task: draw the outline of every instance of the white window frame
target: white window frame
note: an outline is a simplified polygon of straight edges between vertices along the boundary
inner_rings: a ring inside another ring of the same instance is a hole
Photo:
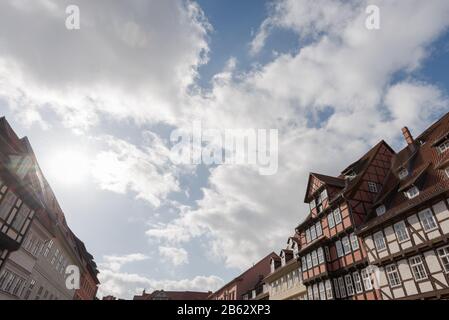
[[[441,263],[446,274],[449,274],[449,246],[447,246],[437,249],[437,252]]]
[[[430,208],[428,208],[418,213],[419,219],[423,228],[424,232],[430,232],[438,229],[438,224],[432,211]]]
[[[316,208],[316,204],[315,199],[311,199],[313,200],[309,203],[309,206],[311,211]]]
[[[335,294],[336,298],[340,298],[340,294],[338,280],[339,279],[335,278],[333,280],[334,290],[335,288]]]
[[[326,300],[326,293],[325,286],[323,282],[320,282],[319,285],[319,290],[320,300]]]
[[[399,243],[403,243],[406,242],[410,240],[410,236],[409,235],[408,230],[404,221],[397,222],[399,223],[394,224],[394,229],[396,237]]]
[[[312,263],[313,267],[316,267],[318,264],[318,258],[317,253],[318,252],[314,251],[311,253],[312,259]]]
[[[329,213],[327,217],[328,223],[328,227],[331,228],[335,227],[335,222],[333,212],[332,212],[330,213]]]
[[[396,265],[397,264],[390,264],[385,267],[386,277],[387,275],[388,282],[391,288],[394,288],[402,286],[402,283],[398,269]]]
[[[380,216],[386,213],[386,206],[384,205],[382,205],[376,208],[376,215],[379,216]]]
[[[412,199],[417,197],[420,193],[419,189],[415,186],[414,186],[410,188],[406,191],[405,190],[405,194],[408,199]]]
[[[348,236],[346,236],[342,238],[342,244],[344,255],[349,255],[347,254],[351,253],[351,246],[350,241]]]
[[[332,283],[331,282],[328,278],[325,282],[325,287],[327,300],[329,300],[333,299]]]
[[[380,252],[385,251],[387,248],[387,246],[383,232],[384,231],[380,231],[376,233],[373,235],[375,246],[377,251]]]
[[[368,185],[369,192],[374,193],[378,193],[378,187],[376,183],[371,181],[370,182],[369,180]]]
[[[407,176],[408,178],[409,173],[407,168],[403,168],[403,169],[399,171],[398,176],[400,180],[402,180],[406,178]]]
[[[307,255],[307,269],[309,270],[313,268],[312,259],[312,257],[310,253],[308,254]]]
[[[311,236],[310,229],[308,229],[305,231],[306,237],[306,242],[309,243],[311,242]]]
[[[340,294],[341,298],[346,298],[347,294],[346,296],[346,292],[345,283],[343,277],[339,277],[341,278],[338,278],[339,287],[340,291]]]
[[[322,224],[321,226],[321,221],[318,221],[315,225],[316,232],[317,238],[322,236],[323,235]]]
[[[306,271],[307,269],[308,271],[306,256],[302,256],[301,259],[302,268],[302,272]],[[274,261],[273,262],[274,264]]]
[[[328,262],[332,261],[331,260],[329,248],[328,246],[325,246],[325,253],[326,261]]]
[[[308,298],[310,300],[314,300],[313,297],[313,290],[312,286],[310,286],[307,288]]]
[[[314,300],[319,300],[320,298],[319,294],[318,285],[316,282],[313,286]]]
[[[424,262],[421,256],[418,255],[411,258],[409,260],[410,267],[415,281],[422,281],[428,279],[428,275],[424,265]]]
[[[337,257],[341,258],[342,257],[344,256],[344,253],[342,244],[340,240],[337,240],[335,243],[337,253]]]
[[[369,272],[366,267],[365,269],[362,269],[361,274],[362,281],[365,289],[365,291],[369,291],[373,289],[373,286],[370,272]]]
[[[441,154],[447,151],[448,149],[449,151],[449,139],[446,139],[446,140],[442,142],[442,143],[438,145],[438,149],[440,153]]]
[[[354,290],[353,280],[352,279],[351,274],[346,274],[344,278],[345,279],[346,289],[347,294],[349,297],[354,295],[355,291]]]
[[[311,241],[312,241],[316,240],[317,236],[315,226],[312,226],[310,229],[311,237]]]
[[[355,251],[359,249],[360,249],[360,247],[359,243],[358,238],[355,234],[356,233],[351,233],[350,235],[350,239],[352,250]]]
[[[358,295],[359,294],[363,292],[363,286],[361,278],[359,272],[355,271],[357,272],[353,272],[353,276],[354,282],[355,291]]]
[[[341,223],[342,223],[342,217],[340,208],[337,208],[333,210],[335,225],[337,225]]]
[[[318,264],[323,264],[325,261],[324,256],[324,252],[322,247],[321,247],[317,249],[317,252]]]

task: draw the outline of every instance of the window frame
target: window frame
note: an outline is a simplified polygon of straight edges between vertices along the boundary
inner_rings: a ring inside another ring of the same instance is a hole
[[[345,298],[347,297],[346,290],[345,282],[343,277],[339,277],[338,280],[340,292],[340,296],[341,298]]]
[[[409,172],[407,168],[405,168],[401,169],[398,173],[398,178],[401,180],[403,180],[409,176]]]
[[[360,244],[358,238],[355,234],[354,232],[352,233],[351,233],[349,237],[351,245],[352,250],[355,251],[360,249]],[[353,245],[356,244],[356,246]]]
[[[387,250],[387,245],[383,231],[379,231],[375,233],[374,233],[373,237],[376,250],[378,251],[376,252],[382,252],[386,250]],[[378,240],[382,240],[383,248],[379,248],[378,244],[379,244]]]
[[[320,220],[316,222],[314,228],[315,226],[317,238],[321,237],[323,234],[322,226],[321,224],[321,220]],[[318,231],[319,229],[319,233]]]
[[[444,140],[442,143],[441,142],[438,146],[439,153],[442,154],[449,150],[449,139]]]
[[[327,300],[329,300],[333,299],[333,295],[332,284],[330,280],[331,279],[326,279],[325,282],[325,286],[326,296]]]
[[[346,237],[343,237],[341,242],[342,242],[343,251],[345,256],[351,253],[352,252],[351,248],[351,244],[348,236],[344,236]]]
[[[417,283],[418,282],[423,281],[428,279],[428,275],[424,264],[425,263],[421,256],[417,255],[408,259],[408,260],[413,277]],[[422,278],[420,274],[420,273],[424,273]],[[417,275],[417,273],[420,277],[418,279]],[[420,261],[415,261],[418,260]]]
[[[340,208],[337,208],[333,210],[335,225],[336,226],[341,223],[342,223],[342,217]],[[338,220],[337,218],[338,216]]]
[[[373,286],[370,272],[368,272],[367,268],[361,270],[361,277],[364,289],[366,290],[364,291],[369,291],[373,290]]]
[[[384,215],[386,212],[386,207],[385,205],[381,205],[377,207],[376,210],[376,214],[378,217]],[[380,210],[381,209],[383,210]]]
[[[396,264],[390,264],[385,267],[385,271],[387,278],[387,280],[391,288],[395,288],[400,287],[402,286],[402,282],[398,268]]]
[[[335,223],[334,216],[333,212],[329,213],[327,216],[328,226],[329,228],[333,228],[335,227]],[[332,220],[332,224],[331,222]]]
[[[443,267],[445,273],[448,274],[449,274],[449,246],[443,246],[445,247],[438,248],[437,251],[438,256]],[[443,251],[443,254],[441,254],[441,251]],[[446,261],[446,262],[443,260],[444,258]]]
[[[372,181],[368,181],[368,189],[370,193],[376,193],[380,192],[378,191],[378,187],[377,183],[376,183]]]
[[[399,243],[403,243],[408,241],[410,240],[410,236],[406,225],[404,221],[399,221],[393,225],[393,228],[397,239]],[[403,229],[399,229],[399,226],[403,227]],[[403,235],[407,236],[405,237],[407,238],[402,238]]]
[[[344,253],[344,252],[341,240],[337,240],[335,243],[336,250],[337,254],[337,257],[340,258],[345,256]]]
[[[346,292],[349,298],[355,294],[355,291],[353,281],[351,274],[348,274],[344,276],[346,288]]]
[[[353,271],[353,276],[355,292],[358,294],[364,293],[363,292],[363,285],[361,277],[358,271],[354,272]]]
[[[417,186],[413,186],[411,187],[404,192],[407,198],[411,200],[412,199],[417,198],[415,197],[419,196],[420,192],[419,188]],[[416,192],[412,194],[411,192],[412,190],[416,190]]]
[[[316,250],[317,252],[318,265],[325,263],[324,251],[322,247],[321,247]]]
[[[426,233],[431,232],[438,229],[438,223],[436,220],[435,216],[430,208],[428,208],[423,210],[418,213],[418,217],[420,221],[421,225],[423,229]],[[428,223],[428,219],[430,216],[431,220],[431,221],[434,225],[432,228],[430,225],[430,223]],[[431,228],[430,229],[426,229],[426,225],[427,225]],[[426,214],[429,214],[425,217],[422,217]],[[426,223],[423,222],[425,221]]]

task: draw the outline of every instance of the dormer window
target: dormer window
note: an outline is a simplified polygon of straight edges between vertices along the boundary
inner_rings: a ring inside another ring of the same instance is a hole
[[[382,205],[376,208],[376,212],[377,216],[381,216],[381,215],[385,214],[386,210],[386,209],[385,205]]]
[[[401,180],[405,179],[409,174],[408,170],[405,168],[401,170],[398,175]]]
[[[368,188],[371,193],[378,193],[378,188],[376,183],[372,182],[368,182]]]
[[[440,144],[438,146],[439,152],[442,153],[447,152],[445,151],[449,150],[449,139],[446,140]]]
[[[419,194],[419,189],[415,186],[412,187],[405,192],[405,195],[410,199],[412,199],[418,196]]]
[[[349,180],[354,180],[352,179],[356,178],[357,174],[353,171],[352,170],[348,172],[345,176],[345,178]]]

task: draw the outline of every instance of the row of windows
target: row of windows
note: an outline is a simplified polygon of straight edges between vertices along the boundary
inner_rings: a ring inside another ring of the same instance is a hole
[[[360,273],[357,271],[335,279],[331,282],[329,279],[323,282],[318,283],[308,287],[308,300],[325,300],[334,299],[334,294],[336,299],[350,297],[356,294],[361,294],[365,291],[369,291],[373,289],[373,286],[371,278],[371,272],[366,268],[360,271]]]
[[[304,272],[313,268],[325,262],[324,252],[322,247],[319,248],[302,257],[302,271]],[[328,249],[326,246],[326,252],[327,260],[329,261],[330,259]]]
[[[59,298],[48,290],[46,288],[44,292],[44,286],[40,286],[35,297],[35,300],[59,300],[57,299]],[[35,283],[34,281],[33,285],[34,288]],[[33,281],[35,280],[31,280]],[[31,283],[30,284],[31,286]]]
[[[306,230],[306,242],[308,243],[315,240],[316,239],[323,235],[323,233],[321,223],[319,220],[316,224]]]
[[[438,229],[438,226],[435,218],[431,210],[432,209],[426,209],[418,213],[419,220],[425,232],[429,232]],[[400,221],[393,226],[395,233],[397,239],[399,243],[402,243],[409,240],[410,238],[408,230],[404,221]],[[375,246],[378,252],[385,251],[387,247],[384,235],[382,231],[380,231],[374,234],[374,240]]]
[[[285,275],[279,279],[273,282],[271,285],[273,293],[278,293],[291,289],[295,284],[299,284],[301,281],[301,273],[299,269],[298,270],[294,270],[291,272]]]
[[[337,254],[338,257],[342,257],[352,252],[353,251],[359,250],[360,246],[359,244],[358,237],[353,233],[352,232],[349,236],[345,236],[340,240],[338,240],[335,242]]]
[[[12,295],[19,297],[22,295],[24,289],[25,279],[19,276],[13,272],[6,269],[4,269],[0,274],[0,290],[4,292],[6,292]]]
[[[428,276],[423,258],[420,256],[415,256],[408,260],[411,271],[415,281],[419,281],[426,280]],[[389,285],[393,288],[401,286],[402,282],[396,263],[390,265],[386,266],[385,270]],[[437,253],[443,267],[445,273],[449,273],[449,246],[447,246],[437,250]]]

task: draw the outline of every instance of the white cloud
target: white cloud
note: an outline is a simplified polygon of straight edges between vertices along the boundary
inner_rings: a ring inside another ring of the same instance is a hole
[[[188,254],[186,250],[182,248],[172,247],[160,246],[159,248],[159,252],[162,257],[164,260],[169,262],[175,266],[179,266],[188,263]]]
[[[140,147],[125,141],[109,136],[101,139],[106,145],[107,150],[99,152],[92,164],[92,173],[95,181],[102,189],[111,191],[122,194],[131,191],[137,194],[137,198],[146,200],[154,206],[158,208],[169,192],[179,190],[179,183],[177,177],[178,169],[172,165],[169,159],[169,155],[170,151],[158,136],[150,132],[145,132],[146,142]]]
[[[309,171],[317,171],[335,175],[349,163],[355,160],[381,139],[393,142],[401,141],[401,127],[405,125],[421,129],[448,107],[448,102],[443,93],[433,85],[413,82],[413,75],[428,55],[429,45],[449,26],[449,3],[445,1],[426,2],[416,1],[372,1],[381,8],[381,31],[370,31],[365,28],[365,2],[321,1],[306,1],[287,0],[276,2],[273,13],[262,26],[253,43],[254,53],[261,49],[272,28],[284,28],[296,32],[305,45],[297,53],[280,55],[271,62],[245,75],[240,75],[237,82],[227,69],[207,96],[194,99],[209,127],[224,128],[278,128],[280,133],[279,144],[279,170],[276,176],[264,177],[255,174],[251,168],[224,166],[212,169],[209,183],[197,208],[181,213],[179,218],[167,224],[150,227],[147,234],[167,243],[187,241],[202,234],[209,235],[210,249],[229,266],[244,268],[274,249],[279,248],[293,232],[295,226],[308,212],[302,202]],[[401,71],[410,79],[398,82],[394,76]]]
[[[122,256],[114,255],[108,255],[103,257],[103,263],[99,265],[102,268],[108,269],[115,272],[118,272],[124,265],[135,262],[143,261],[148,259],[148,256],[145,255],[140,253],[136,253],[134,254],[130,254]]]

